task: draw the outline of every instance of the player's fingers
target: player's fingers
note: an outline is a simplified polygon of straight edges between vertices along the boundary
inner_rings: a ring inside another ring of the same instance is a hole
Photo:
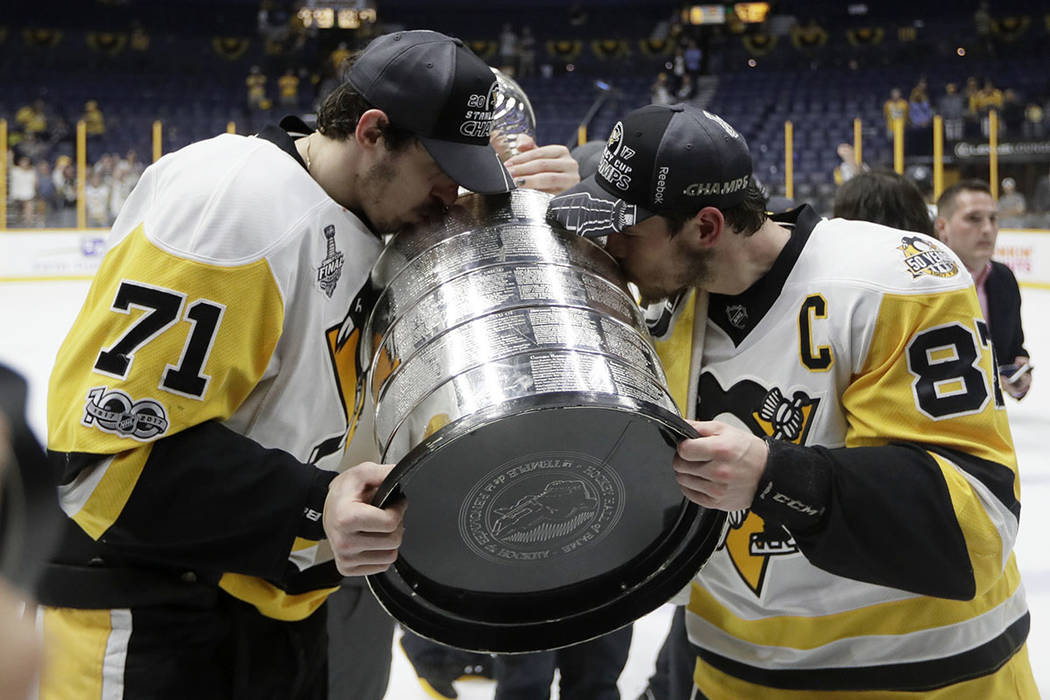
[[[550,172],[555,173],[575,173],[578,177],[578,166],[570,157],[567,161],[556,158],[547,158],[539,157],[532,160],[520,161],[507,167],[512,177],[521,177]]]
[[[567,173],[548,173],[520,177],[515,179],[515,186],[522,188],[533,189],[552,194],[558,194],[566,190],[579,182],[578,176]]]
[[[397,549],[371,551],[356,555],[351,558],[336,558],[337,569],[343,576],[358,576],[375,574],[386,570],[397,560]]]
[[[537,145],[532,137],[527,134],[521,133],[522,134],[504,135],[499,136],[508,143],[512,142],[517,154],[506,160],[504,165],[509,165],[519,158],[519,155],[537,149]]]

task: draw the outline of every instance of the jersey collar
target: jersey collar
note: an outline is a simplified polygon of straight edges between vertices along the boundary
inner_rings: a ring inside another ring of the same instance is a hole
[[[730,337],[737,347],[760,322],[778,298],[789,275],[806,244],[813,229],[822,219],[809,205],[803,205],[795,209],[772,217],[773,221],[791,230],[791,236],[768,272],[745,291],[737,295],[710,294],[709,318]]]

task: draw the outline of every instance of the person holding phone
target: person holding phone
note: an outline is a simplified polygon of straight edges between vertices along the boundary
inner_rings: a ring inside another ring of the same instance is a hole
[[[1016,278],[1008,266],[992,259],[998,234],[997,209],[988,184],[979,180],[965,180],[947,188],[938,199],[935,227],[939,238],[959,256],[972,276],[983,312],[988,323],[999,368],[1000,381],[1003,391],[1019,401],[1030,391],[1032,380],[1030,356],[1024,345],[1024,336],[1021,320],[1021,296]]]

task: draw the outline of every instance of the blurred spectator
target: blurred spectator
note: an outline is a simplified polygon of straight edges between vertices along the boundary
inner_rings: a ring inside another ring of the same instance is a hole
[[[1000,133],[1005,133],[1015,138],[1021,135],[1025,118],[1025,108],[1016,92],[1012,89],[1006,89],[1003,93],[1003,102],[1000,115]]]
[[[924,128],[930,125],[932,118],[932,111],[927,92],[927,85],[925,79],[922,79],[912,90],[909,97],[908,110],[908,117],[910,125],[915,128]]]
[[[687,101],[693,96],[694,90],[692,74],[686,73],[682,75],[680,83],[675,93],[676,101],[683,102]]]
[[[695,40],[689,38],[684,54],[686,73],[695,78],[701,73],[702,53]]]
[[[101,173],[96,170],[89,178],[85,190],[85,203],[87,226],[92,227],[108,227],[110,222],[109,217],[109,189],[104,182]]]
[[[105,134],[106,130],[104,116],[96,100],[88,100],[85,105],[84,111],[81,117],[85,124],[85,130],[88,137],[97,137]]]
[[[329,61],[332,73],[337,79],[341,79],[342,70],[342,66],[345,60],[351,56],[352,52],[350,51],[346,42],[340,42],[329,56]]]
[[[299,99],[299,79],[296,75],[294,69],[288,68],[282,76],[278,80],[278,86],[280,103],[283,107],[292,108],[298,107]]]
[[[892,139],[893,137],[893,126],[896,119],[901,119],[907,122],[909,107],[909,103],[903,99],[901,91],[897,88],[893,88],[890,93],[890,97],[884,102],[883,109],[887,136]]]
[[[535,74],[536,40],[529,25],[522,28],[522,34],[519,41],[518,64],[518,73],[517,77],[520,79],[530,77]]]
[[[963,130],[966,107],[964,98],[957,90],[957,86],[953,83],[948,83],[945,87],[945,94],[938,100],[938,111],[943,120],[945,138],[949,141],[956,141],[963,138]]]
[[[114,220],[119,213],[125,201],[138,180],[138,174],[134,172],[131,165],[126,160],[117,160],[109,188],[109,212],[110,220]]]
[[[857,175],[870,169],[866,164],[857,162],[856,153],[853,145],[846,143],[840,143],[837,148],[836,151],[841,161],[834,170],[833,174],[833,178],[836,185],[842,185]]]
[[[46,156],[49,146],[47,142],[37,134],[33,133],[26,133],[14,148],[16,155],[26,157],[34,162]]]
[[[914,183],[893,171],[873,171],[859,174],[840,187],[834,200],[833,217],[872,222],[902,230],[934,235],[934,226],[922,194]]]
[[[504,23],[498,38],[498,48],[500,64],[500,70],[513,76],[518,60],[518,39],[510,23]]]
[[[16,226],[31,227],[35,225],[36,218],[34,208],[37,195],[37,175],[29,157],[23,155],[18,157],[15,166],[10,169],[9,178],[9,186],[10,198],[16,218]]]
[[[1000,226],[1024,225],[1016,220],[1024,216],[1026,212],[1026,201],[1024,195],[1017,191],[1015,179],[1006,176],[1001,183],[1001,194],[997,203],[997,207],[1000,218]],[[1013,219],[1016,221],[1008,222],[1004,219]]]
[[[992,109],[1001,110],[1003,103],[1003,95],[990,79],[986,79],[982,88],[971,95],[970,100],[970,111],[980,119],[982,135],[987,137],[989,133],[989,113]]]
[[[24,106],[17,110],[15,117],[15,121],[21,126],[23,132],[28,136],[30,135],[42,138],[48,136],[48,117],[46,105],[43,99],[37,98],[30,104]]]
[[[55,226],[66,227],[73,227],[76,223],[77,187],[75,169],[69,156],[62,155],[58,159],[51,177],[55,186],[58,209]]]
[[[58,206],[57,197],[57,191],[53,180],[49,162],[44,158],[37,163],[37,174],[36,183],[37,193],[35,205],[36,209],[36,221],[39,226],[48,226]]]
[[[129,41],[129,48],[133,51],[142,54],[148,51],[150,43],[150,38],[142,26],[138,21],[132,20]]]
[[[674,103],[668,83],[668,75],[664,72],[660,72],[656,78],[650,89],[651,97],[651,103],[665,105]]]
[[[115,160],[113,154],[105,153],[96,161],[94,165],[89,168],[89,173],[95,173],[100,175],[104,184],[108,184],[114,170]]]
[[[1022,127],[1022,136],[1026,139],[1041,139],[1045,138],[1046,134],[1045,113],[1043,107],[1036,101],[1030,101],[1025,108],[1024,117],[1024,121]]]
[[[247,92],[247,103],[249,110],[257,110],[266,108],[263,103],[266,101],[266,87],[267,77],[261,71],[258,65],[252,65],[245,81]]]
[[[670,78],[672,90],[677,91],[681,84],[686,74],[686,66],[683,46],[679,46],[675,50],[672,61],[668,66],[671,70],[671,76]]]
[[[1044,174],[1037,179],[1033,197],[1031,211],[1040,214],[1050,214],[1050,174]]]
[[[127,165],[131,174],[133,175],[136,180],[140,177],[144,169],[144,165],[137,159],[137,152],[133,149],[129,149],[124,157],[124,161]]]

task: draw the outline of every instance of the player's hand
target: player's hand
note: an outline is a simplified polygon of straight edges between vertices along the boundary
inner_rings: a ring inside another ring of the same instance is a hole
[[[518,134],[516,138],[516,147],[519,152],[504,162],[517,187],[534,189],[553,194],[557,194],[575,185],[580,181],[578,164],[565,146],[554,144],[539,147],[532,138],[524,134]]]
[[[1015,399],[1019,400],[1025,397],[1031,387],[1032,379],[1032,371],[1030,370],[1018,378],[1015,382],[1009,382],[1007,375],[1000,375],[1000,383],[1002,388]],[[1014,367],[1020,367],[1031,360],[1025,356],[1018,356],[1014,361]]]
[[[688,499],[704,507],[727,511],[733,511],[750,507],[755,496],[757,486],[764,472],[768,455],[768,448],[764,440],[747,431],[717,421],[699,422],[689,421],[702,437],[683,440],[679,444],[673,464],[680,487]]]
[[[335,558],[337,568],[344,576],[359,576],[379,573],[386,570],[395,560],[403,535],[404,501],[381,509],[370,504],[378,488],[395,465],[382,465],[366,462],[348,469],[331,482],[324,507],[323,520],[324,529]]]

